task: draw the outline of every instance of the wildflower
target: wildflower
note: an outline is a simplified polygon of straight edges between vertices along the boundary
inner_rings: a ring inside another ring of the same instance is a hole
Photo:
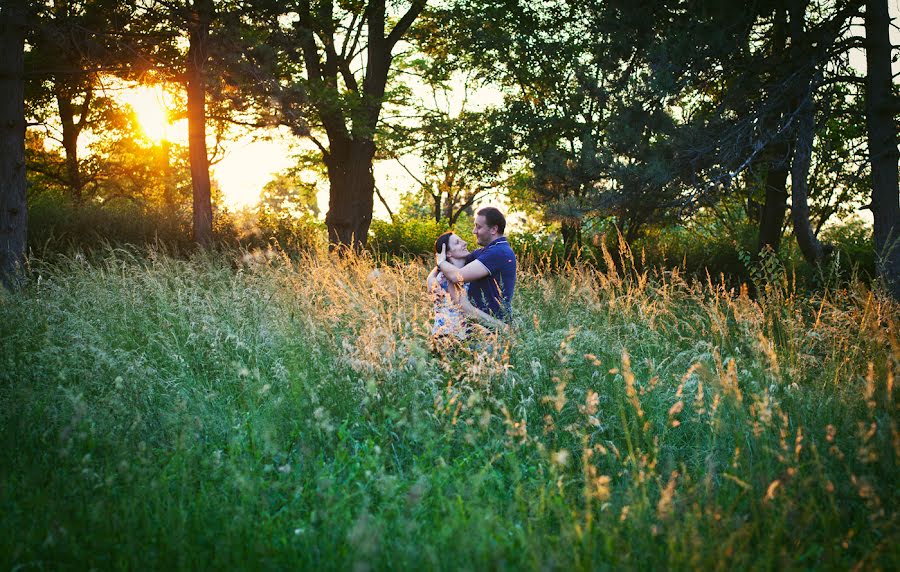
[[[626,395],[629,401],[635,410],[639,418],[643,418],[644,414],[635,387],[635,377],[631,369],[631,364],[630,357],[626,350],[623,349],[622,356],[622,373],[625,380],[626,388]]]
[[[562,467],[566,466],[568,463],[570,455],[569,451],[565,449],[560,449],[559,451],[555,452],[552,456],[553,463]]]
[[[675,489],[679,475],[678,471],[673,471],[667,484],[661,492],[660,498],[657,504],[657,514],[658,518],[663,519],[667,518],[671,513],[672,503],[674,496]]]
[[[868,369],[866,377],[865,396],[867,407],[870,409],[874,409],[876,405],[874,397],[875,391],[875,375],[873,362],[869,361],[868,364]]]
[[[680,420],[673,418],[677,415],[682,411],[684,405],[683,401],[679,400],[679,401],[672,405],[668,412],[668,416],[672,427],[678,427],[680,424]]]
[[[610,498],[611,494],[610,484],[612,479],[606,475],[599,475],[591,481],[592,487],[591,493],[593,497],[602,502]]]
[[[794,456],[799,458],[801,449],[803,449],[803,427],[797,427],[797,436],[794,442]]]
[[[778,479],[776,479],[768,486],[766,494],[764,498],[764,502],[774,499],[775,493],[778,488],[781,484],[781,481]]]

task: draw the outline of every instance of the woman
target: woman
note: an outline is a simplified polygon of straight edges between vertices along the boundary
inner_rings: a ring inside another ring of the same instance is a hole
[[[467,318],[471,318],[496,329],[505,328],[506,324],[473,306],[470,302],[467,295],[468,284],[460,284],[451,282],[435,267],[427,278],[428,289],[434,303],[434,322],[432,333],[434,339],[453,339],[462,340],[467,338],[470,330]],[[446,253],[447,261],[460,268],[464,266],[466,257],[469,253],[466,242],[451,231],[439,236],[435,243],[435,253]]]

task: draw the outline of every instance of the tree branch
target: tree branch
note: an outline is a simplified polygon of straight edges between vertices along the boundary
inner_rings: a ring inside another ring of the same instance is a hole
[[[385,207],[391,219],[392,223],[395,221],[395,217],[392,211],[384,198],[381,193],[377,185],[375,185],[374,188],[376,194],[382,203]]]
[[[413,0],[412,4],[408,10],[401,18],[389,34],[386,39],[389,52],[399,40],[406,32],[424,8],[427,0]]]

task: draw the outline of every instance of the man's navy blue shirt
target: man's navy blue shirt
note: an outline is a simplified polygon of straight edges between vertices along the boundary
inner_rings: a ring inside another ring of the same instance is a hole
[[[506,237],[499,237],[486,246],[474,251],[467,256],[466,263],[478,260],[486,267],[490,274],[484,278],[471,282],[468,291],[468,296],[474,306],[491,315],[503,319],[509,318],[511,310],[511,302],[515,288],[517,264],[515,255],[512,250]]]

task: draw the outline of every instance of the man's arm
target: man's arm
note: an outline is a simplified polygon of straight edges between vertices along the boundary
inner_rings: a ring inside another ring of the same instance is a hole
[[[482,262],[475,260],[460,269],[446,261],[440,264],[439,268],[450,281],[457,283],[470,282],[475,281],[490,275],[490,273]]]
[[[473,261],[461,268],[459,268],[447,262],[445,248],[442,247],[442,251],[436,254],[437,267],[442,271],[449,281],[457,283],[470,282],[483,278],[491,274],[485,265],[478,260]]]

